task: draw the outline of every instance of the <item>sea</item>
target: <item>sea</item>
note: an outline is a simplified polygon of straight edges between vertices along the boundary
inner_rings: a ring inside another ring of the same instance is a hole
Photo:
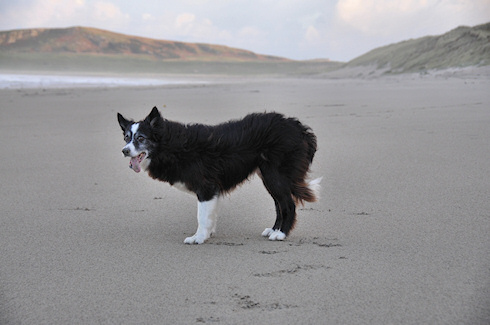
[[[38,89],[61,88],[86,88],[103,87],[107,88],[124,87],[147,87],[173,85],[196,84],[205,84],[209,82],[185,77],[180,78],[176,77],[169,78],[149,77],[104,76],[61,75],[39,74],[8,74],[0,73],[0,89]]]

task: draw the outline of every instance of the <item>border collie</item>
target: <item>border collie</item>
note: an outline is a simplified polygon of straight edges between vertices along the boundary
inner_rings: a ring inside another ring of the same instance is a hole
[[[234,120],[214,126],[195,124],[186,125],[163,118],[155,106],[144,120],[137,122],[128,120],[118,113],[118,121],[122,129],[126,145],[122,148],[123,155],[130,158],[129,166],[134,172],[146,171],[152,178],[166,182],[177,188],[198,196],[198,228],[194,235],[185,239],[185,244],[202,244],[216,231],[217,209],[219,198],[232,190],[256,172],[261,178],[263,183],[275,202],[276,220],[272,228],[266,228],[261,235],[272,240],[284,240],[294,226],[296,217],[296,204],[316,201],[320,187],[321,177],[308,182],[306,178],[317,147],[316,137],[310,128],[302,124],[296,118],[287,118],[277,113],[259,113],[251,114],[240,120]]]

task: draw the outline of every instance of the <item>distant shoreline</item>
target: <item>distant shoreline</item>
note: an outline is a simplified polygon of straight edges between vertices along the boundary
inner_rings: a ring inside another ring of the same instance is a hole
[[[342,79],[368,80],[375,79],[406,79],[456,78],[465,79],[490,79],[490,66],[478,67],[455,68],[440,70],[434,70],[417,73],[387,74],[383,71],[371,66],[352,68],[344,68],[316,75],[273,74],[269,75],[263,74],[248,74],[204,73],[200,74],[145,72],[137,73],[117,72],[109,71],[105,72],[89,71],[62,71],[22,70],[0,69],[0,89],[4,90],[13,89],[33,89],[84,88],[93,88],[102,87],[106,88],[129,87],[156,87],[178,85],[203,85],[219,83],[225,80],[229,82],[233,80],[238,81],[248,80],[281,79],[329,79],[333,80]]]
[[[62,74],[55,72],[47,72],[43,73],[39,72],[26,73],[10,72],[4,72],[0,71],[0,89],[38,89],[47,88],[51,89],[62,88],[83,88],[104,87],[108,88],[125,87],[147,87],[172,85],[195,84],[210,84],[210,79],[180,76],[179,77],[161,76],[135,76],[107,74],[107,75],[88,74],[78,73]]]

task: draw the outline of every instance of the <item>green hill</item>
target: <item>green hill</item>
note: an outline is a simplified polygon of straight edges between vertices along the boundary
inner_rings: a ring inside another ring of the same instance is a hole
[[[392,73],[415,72],[424,71],[434,69],[444,69],[457,67],[480,66],[490,65],[490,23],[471,27],[459,27],[442,35],[436,36],[429,36],[421,38],[409,40],[375,49],[347,63],[344,67],[372,66],[378,69],[386,69]]]
[[[142,58],[160,60],[178,60],[197,61],[216,60],[216,59],[232,61],[287,61],[287,59],[272,56],[262,55],[249,51],[223,46],[200,43],[190,43],[152,39],[121,34],[93,28],[78,27],[61,29],[37,29],[17,30],[0,32],[0,52],[7,53],[22,53],[79,54],[106,55],[108,56],[121,55],[136,58]]]

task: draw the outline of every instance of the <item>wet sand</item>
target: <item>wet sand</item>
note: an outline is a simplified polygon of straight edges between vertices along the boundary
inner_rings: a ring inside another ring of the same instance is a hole
[[[343,79],[217,79],[208,84],[174,85],[155,88],[37,89],[0,91],[1,186],[0,247],[0,324],[466,324],[488,324],[490,320],[490,92],[490,78],[406,77],[367,80]],[[258,111],[276,111],[297,117],[317,134],[319,149],[312,167],[312,177],[324,176],[321,202],[299,207],[297,227],[284,242],[270,242],[259,234],[274,223],[275,215],[273,202],[257,177],[252,179],[223,200],[216,236],[203,245],[185,245],[182,240],[196,231],[196,199],[128,168],[128,160],[121,156],[123,141],[115,113],[138,119],[145,117],[155,105],[166,118],[183,122],[217,123]]]

